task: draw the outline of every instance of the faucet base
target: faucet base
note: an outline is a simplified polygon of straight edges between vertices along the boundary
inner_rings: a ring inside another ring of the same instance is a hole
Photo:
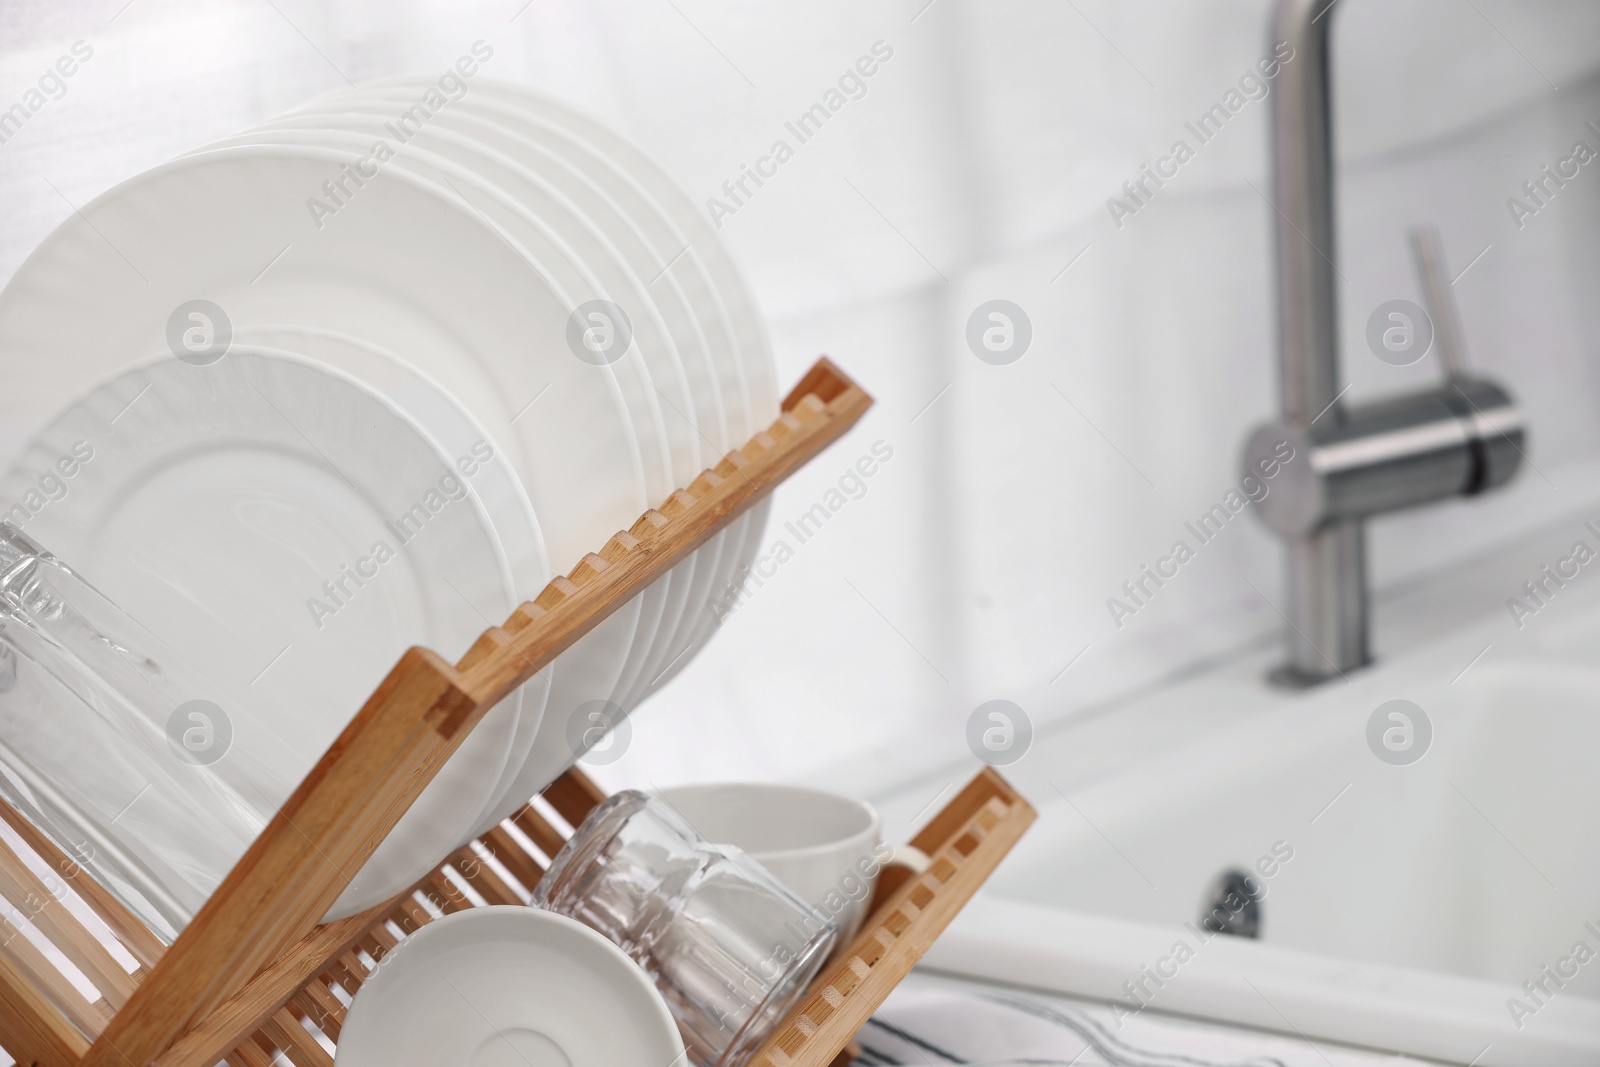
[[[1285,625],[1287,669],[1314,683],[1342,677],[1345,672],[1369,664],[1367,577],[1364,522],[1358,518],[1336,521],[1307,536],[1288,538]]]
[[[1298,691],[1312,689],[1334,680],[1342,680],[1345,676],[1341,674],[1325,674],[1308,672],[1291,664],[1284,664],[1272,669],[1266,673],[1266,681],[1275,688]],[[1357,670],[1372,664],[1370,660],[1350,669]]]

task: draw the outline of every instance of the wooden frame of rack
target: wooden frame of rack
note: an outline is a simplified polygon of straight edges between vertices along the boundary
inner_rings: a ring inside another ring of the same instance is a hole
[[[297,1067],[330,1067],[347,1002],[383,955],[436,914],[482,905],[524,903],[551,858],[603,794],[578,771],[563,776],[507,821],[445,859],[412,890],[368,912],[324,923],[319,920],[461,742],[490,708],[847,431],[873,403],[860,387],[824,357],[787,396],[776,421],[524,604],[502,625],[486,630],[456,665],[421,647],[408,650],[177,939],[167,947],[42,832],[1,801],[0,816],[34,855],[32,863],[0,841],[0,893],[100,994],[92,1000],[27,936],[10,936],[0,943],[0,1045],[20,1063],[51,1067],[207,1067],[223,1059],[234,1067],[264,1067],[281,1054]],[[751,1061],[755,1067],[828,1067],[1033,821],[1034,811],[1000,776],[985,768],[910,843],[931,858],[926,871],[885,870],[868,921]],[[130,973],[44,884],[34,870],[42,863],[65,874],[80,902],[97,915],[138,966]]]

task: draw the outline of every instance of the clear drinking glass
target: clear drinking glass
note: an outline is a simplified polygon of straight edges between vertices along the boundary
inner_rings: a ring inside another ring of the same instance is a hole
[[[620,946],[654,978],[682,1032],[689,1055],[699,1067],[740,1067],[804,992],[836,944],[840,932],[825,914],[805,904],[767,871],[738,849],[710,844],[668,805],[635,790],[613,795],[592,812],[555,859],[533,894],[533,904],[580,920]]]
[[[158,935],[170,941],[259,832],[273,812],[270,803],[240,788],[240,780],[262,780],[263,770],[251,764],[250,746],[232,744],[254,726],[249,715],[203,698],[214,691],[198,673],[75,573],[9,524],[0,523],[0,794],[92,877],[136,912]]]

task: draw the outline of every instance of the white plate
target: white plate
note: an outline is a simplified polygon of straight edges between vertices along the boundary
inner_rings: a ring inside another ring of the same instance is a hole
[[[435,115],[429,124],[471,114],[505,127],[523,147],[517,156],[530,169],[554,175],[557,162],[587,177],[620,206],[654,251],[642,269],[678,284],[696,310],[714,359],[729,425],[730,446],[741,443],[777,415],[776,379],[765,329],[738,271],[710,224],[664,172],[635,146],[597,122],[562,105],[501,82],[479,80],[473,92]],[[718,625],[709,605],[754,557],[770,503],[765,502],[701,549],[699,557],[715,564],[696,576],[695,585],[676,624],[664,622],[661,632],[672,639],[652,649],[650,661],[620,705],[630,709],[683,668]],[[334,92],[305,106],[305,111],[336,107],[340,102],[384,98],[391,106],[414,102],[425,86],[415,78],[397,77]]]
[[[675,287],[700,321],[732,433],[741,440],[754,430],[741,421],[753,396],[776,395],[775,371],[744,367],[739,353],[768,351],[766,335],[738,271],[712,227],[658,165],[633,144],[600,123],[562,104],[504,82],[475,78],[472,92],[434,115],[428,123],[474,136],[514,158],[529,172],[557,181],[563,169],[591,185],[617,210],[644,243],[645,255],[630,265],[653,286]],[[415,99],[431,83],[411,75],[374,80],[311,100],[290,115],[327,111],[351,101],[399,108]],[[573,185],[562,185],[621,247],[630,237],[606,223],[609,214]],[[511,139],[487,137],[483,123],[505,132]],[[745,380],[752,371],[758,376],[753,384]]]
[[[714,298],[710,281],[693,257],[680,258],[684,243],[660,247],[660,241],[675,241],[672,224],[626,174],[571,135],[531,128],[522,111],[515,120],[489,107],[479,108],[468,98],[437,113],[408,146],[430,137],[483,172],[513,196],[536,202],[521,191],[531,186],[554,192],[603,237],[604,247],[590,254],[613,258],[637,281],[637,271],[648,271],[649,283],[637,282],[635,289],[657,308],[682,359],[676,368],[686,379],[681,401],[667,398],[666,415],[670,426],[675,412],[692,418],[691,444],[704,445],[693,463],[674,462],[675,486],[685,486],[737,443],[729,428],[728,407],[742,413],[748,405],[743,369],[733,350],[733,333]],[[727,538],[719,536],[678,566],[659,586],[669,586],[659,625],[646,655],[635,655],[611,699],[628,710],[678,652],[677,636],[693,612],[702,609],[722,571],[735,560]],[[403,84],[364,86],[328,97],[322,105],[308,106],[287,120],[315,121],[343,109],[389,118],[426,88],[426,83],[415,79]],[[628,191],[635,212],[645,214],[649,233],[596,180]],[[683,443],[674,437],[675,460]],[[664,375],[652,368],[657,382]]]
[[[732,418],[733,431],[741,443],[777,416],[778,389],[769,336],[743,274],[711,222],[684,190],[652,157],[610,127],[564,104],[504,81],[491,80],[476,84],[468,100],[474,107],[487,107],[494,99],[506,102],[529,123],[543,123],[567,131],[610,160],[615,171],[632,176],[661,216],[669,221],[678,243],[667,255],[685,251],[710,280],[713,290],[706,296],[731,329],[733,345],[746,386],[745,425]],[[705,321],[713,321],[712,311],[702,311]],[[730,403],[730,416],[737,415]]]
[[[559,189],[522,169],[517,162],[474,138],[431,122],[408,139],[391,164],[457,192],[528,252],[535,262],[556,277],[574,302],[601,296],[618,302],[629,315],[636,347],[654,390],[650,409],[641,402],[636,418],[643,436],[645,422],[666,440],[664,482],[651,486],[660,495],[700,470],[701,439],[696,408],[678,345],[660,306],[630,265],[628,257],[588,213]],[[391,118],[380,106],[357,96],[315,111],[299,111],[253,128],[231,141],[272,139],[272,143],[299,143],[295,138],[321,136],[340,147],[364,151],[378,139],[392,136],[384,125]]]
[[[388,952],[354,998],[341,1031],[335,1062],[342,1067],[685,1067],[687,1061],[682,1040],[662,998],[644,971],[602,936],[570,918],[530,908],[501,906],[462,910],[429,923]]]
[[[538,171],[525,164],[523,158],[538,147],[506,129],[473,114],[445,108],[407,140],[394,165],[437,156],[459,163],[506,198],[470,199],[531,249],[538,238],[525,236],[531,222],[561,235],[632,317],[636,342],[660,398],[672,474],[670,489],[687,485],[731,447],[716,363],[698,317],[671,270],[658,267],[646,283],[633,264],[652,264],[657,255],[637,226],[579,170],[551,155],[541,157]],[[610,698],[621,706],[664,666],[663,656],[690,603],[704,602],[719,553],[713,550],[703,571],[693,556],[644,593],[641,625],[629,663]],[[357,134],[363,147],[388,136],[400,104],[423,90],[416,87],[350,92],[256,128],[250,135],[296,137],[330,124]],[[467,196],[470,184],[457,175],[458,191]],[[507,213],[506,200],[523,210]]]
[[[731,438],[738,445],[778,415],[778,394],[769,338],[743,277],[710,222],[659,165],[627,139],[568,106],[504,82],[479,79],[468,94],[433,117],[449,121],[450,114],[474,114],[493,119],[545,151],[518,157],[531,169],[548,171],[549,152],[560,156],[604,189],[648,235],[656,251],[653,262],[640,270],[658,271],[667,267],[694,294],[711,348],[733,362],[723,379],[741,381],[741,392],[725,389]],[[619,704],[630,709],[673,678],[711,637],[720,623],[711,607],[745,571],[757,555],[770,506],[770,497],[705,547],[703,554],[716,549],[721,557],[714,575],[690,597],[676,626],[664,621],[662,632],[672,634],[672,643],[656,649],[635,687]],[[309,103],[306,108],[319,109],[340,98],[370,98],[387,90],[389,102],[415,101],[422,82],[404,77],[377,80]]]
[[[659,351],[659,346],[644,344],[654,326],[615,286],[617,278],[605,278],[590,264],[596,257],[571,243],[571,230],[550,225],[543,216],[553,205],[537,204],[540,213],[507,197],[473,168],[425,148],[421,133],[411,139],[380,173],[404,172],[439,195],[458,198],[476,218],[522,254],[532,268],[541,275],[568,312],[593,299],[613,299],[628,310],[636,336],[627,353],[608,367],[618,384],[641,451],[646,500],[666,495],[674,483],[661,404],[644,353]],[[351,163],[361,158],[380,133],[382,124],[372,121],[373,130],[359,131],[360,116],[327,116],[310,120],[294,118],[258,127],[199,150],[194,157],[241,147],[314,148],[341,152]],[[538,352],[540,359],[578,360],[564,345],[559,352]],[[282,123],[310,121],[308,129]]]
[[[608,240],[558,191],[518,177],[513,164],[489,157],[469,139],[429,127],[413,135],[389,165],[466,199],[487,223],[497,228],[549,276],[571,306],[602,298],[620,304],[631,322],[633,338],[627,359],[618,367],[644,457],[648,500],[660,502],[679,484],[685,484],[702,470],[701,438],[695,406],[676,346],[648,291]],[[388,133],[381,118],[350,112],[299,114],[254,129],[224,143],[316,145],[361,153]],[[594,698],[616,699],[639,673],[674,583],[670,575],[647,590],[640,598],[640,621],[626,667],[614,688],[600,691],[557,682],[556,705],[570,710]]]
[[[424,644],[454,658],[472,644],[486,615],[503,617],[514,606],[509,569],[489,518],[445,453],[399,409],[353,378],[303,358],[236,344],[218,363],[196,367],[168,356],[121,374],[63,411],[39,434],[0,481],[0,500],[29,504],[28,493],[69,454],[80,458],[64,492],[46,502],[22,526],[27,534],[85,575],[139,624],[204,669],[218,687],[217,706],[260,709],[273,745],[240,730],[238,759],[225,748],[209,766],[268,821],[408,646]],[[346,915],[379,903],[413,883],[454,847],[490,800],[516,729],[520,699],[492,709],[355,877],[330,914]],[[232,863],[184,872],[196,888],[215,888]]]
[[[630,176],[634,188],[643,191],[647,203],[669,224],[660,236],[668,242],[662,262],[681,254],[680,264],[695,266],[710,279],[709,305],[701,306],[702,322],[725,324],[744,386],[744,406],[728,401],[729,423],[734,445],[741,445],[777,417],[779,396],[769,336],[743,275],[708,218],[672,178],[646,152],[604,124],[565,105],[504,81],[478,81],[462,103],[468,108],[495,109],[507,117],[520,116],[524,126],[565,132],[611,162],[610,172]],[[721,535],[725,561],[704,600],[691,603],[675,634],[675,643],[664,651],[659,669],[649,670],[642,686],[623,706],[634,707],[678,674],[711,637],[720,623],[710,608],[730,581],[735,581],[755,559],[771,505],[769,497]],[[620,198],[624,193],[623,184],[610,183],[605,187]],[[644,225],[650,216],[645,209],[630,213]],[[688,281],[694,274],[674,266],[674,273]],[[596,181],[609,176],[607,171],[595,169]],[[717,332],[708,325],[708,336]]]
[[[547,276],[570,305],[597,298],[614,299],[625,306],[633,323],[633,343],[619,380],[638,384],[630,405],[645,457],[648,488],[657,501],[673,489],[674,459],[688,480],[701,470],[692,402],[671,340],[646,293],[577,214],[568,211],[559,230],[554,223],[563,219],[561,204],[529,187],[515,201],[480,173],[484,160],[472,167],[428,150],[420,133],[387,165],[467,199],[487,223],[501,232]],[[530,742],[552,755],[536,764],[548,776],[525,790],[508,782],[505,800],[486,809],[484,829],[513,811],[575,758],[569,732],[575,722],[588,722],[597,702],[616,701],[640,674],[670,593],[671,575],[648,588],[632,605],[638,620],[631,644],[619,662],[604,661],[585,671],[564,656],[553,676],[545,711],[544,740]],[[297,119],[317,123],[310,128],[276,125],[251,130],[224,144],[317,146],[361,154],[383,131],[379,121],[346,114]],[[666,447],[656,395],[666,398],[669,410],[689,413],[671,451]],[[587,247],[575,247],[568,237],[588,238]],[[372,128],[363,133],[350,132],[364,123]],[[462,145],[452,145],[453,151],[465,156]],[[581,651],[569,658],[581,662]]]
[[[506,82],[479,79],[468,94],[434,117],[448,122],[452,116],[471,114],[492,119],[528,143],[532,153],[518,156],[528,168],[551,174],[551,157],[563,159],[603,189],[648,238],[655,256],[639,269],[652,275],[666,269],[697,309],[712,354],[718,361],[732,448],[777,418],[779,397],[769,338],[742,274],[712,224],[665,171],[633,143],[597,121],[563,104]],[[677,625],[666,627],[675,641],[655,651],[639,685],[620,704],[631,709],[682,670],[719,625],[710,606],[756,557],[771,504],[768,498],[701,551],[720,550],[720,565],[702,591],[692,594]],[[393,77],[331,94],[325,100],[357,95],[370,96],[387,87],[391,103],[414,98],[423,86],[413,79]]]
[[[349,374],[373,388],[411,416],[438,444],[443,454],[452,459],[465,484],[486,510],[504,551],[510,571],[514,599],[518,602],[534,598],[550,580],[551,573],[539,527],[520,481],[504,457],[495,452],[486,432],[432,380],[374,345],[329,331],[282,325],[250,326],[236,330],[235,341],[296,353]],[[541,672],[518,690],[521,707],[494,802],[484,811],[486,817],[523,763],[538,731],[550,689],[553,666]],[[484,619],[484,627],[500,621]]]
[[[223,306],[235,325],[293,323],[360,336],[403,358],[436,380],[484,424],[498,451],[510,456],[536,509],[555,568],[567,567],[633,521],[647,505],[642,459],[613,369],[582,364],[566,346],[567,309],[528,259],[455,194],[443,195],[392,166],[344,200],[335,215],[313,218],[306,203],[344,173],[347,153],[281,148],[217,151],[167,164],[112,190],[54,232],[24,264],[0,298],[0,365],[27,366],[0,395],[6,423],[28,430],[74,396],[82,381],[111,373],[160,344],[174,309],[200,296]],[[603,697],[614,689],[641,615],[637,599],[616,612],[563,657],[562,671],[592,678],[592,692]]]
[[[34,362],[0,396],[10,424],[30,428],[74,394],[80,384],[160,349],[172,312],[198,296],[220,305],[236,325],[285,322],[323,327],[369,340],[431,375],[483,423],[517,468],[543,528],[553,567],[562,571],[635,519],[648,500],[638,444],[613,367],[587,365],[572,356],[565,343],[569,311],[545,277],[467,203],[389,167],[346,200],[335,215],[315,219],[307,206],[350,160],[344,152],[278,147],[223,150],[179,159],[117,186],[62,225],[28,258],[0,298],[0,356]]]

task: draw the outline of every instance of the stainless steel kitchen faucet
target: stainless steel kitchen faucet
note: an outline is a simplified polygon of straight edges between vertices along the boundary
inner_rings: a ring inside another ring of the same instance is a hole
[[[1435,347],[1447,372],[1440,387],[1360,405],[1343,404],[1339,368],[1329,73],[1329,26],[1337,0],[1277,0],[1272,43],[1287,42],[1295,51],[1274,86],[1271,120],[1281,419],[1256,431],[1245,445],[1244,470],[1259,477],[1270,463],[1275,473],[1273,490],[1256,509],[1268,526],[1285,537],[1288,551],[1286,623],[1287,661],[1273,676],[1286,685],[1314,685],[1370,662],[1365,523],[1370,517],[1459,495],[1473,495],[1506,483],[1520,465],[1525,437],[1523,417],[1505,388],[1463,371],[1462,341],[1436,241],[1429,230],[1413,233]],[[1285,441],[1294,448],[1294,459],[1278,468]]]

